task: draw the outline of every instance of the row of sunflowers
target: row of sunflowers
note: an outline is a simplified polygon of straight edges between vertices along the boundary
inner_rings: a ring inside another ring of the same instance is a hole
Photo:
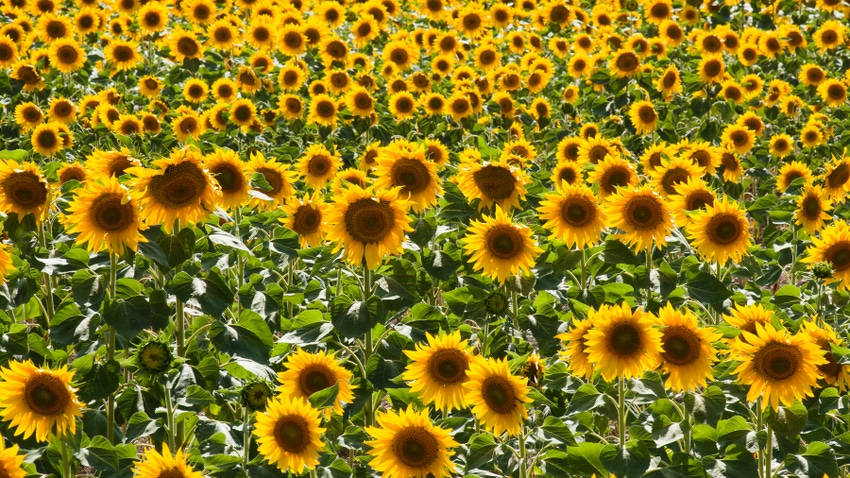
[[[0,0],[0,277],[0,477],[77,476],[165,478],[220,477],[676,476],[843,477],[850,473],[848,313],[850,309],[850,180],[848,4],[842,1],[480,0]]]

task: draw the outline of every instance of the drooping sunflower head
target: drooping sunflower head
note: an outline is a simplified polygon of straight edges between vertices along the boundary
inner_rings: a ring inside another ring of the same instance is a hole
[[[312,195],[305,195],[296,201],[289,202],[284,206],[283,211],[286,217],[281,220],[287,228],[297,233],[302,247],[314,247],[322,244],[325,236],[325,225],[327,221],[327,207],[319,191],[314,191]]]
[[[173,229],[178,219],[181,227],[189,227],[200,221],[214,210],[217,201],[220,196],[220,192],[214,180],[203,166],[202,157],[195,149],[185,148],[174,151],[168,159],[161,159],[152,162],[153,168],[133,167],[125,171],[134,176],[131,189],[133,197],[139,200],[145,224],[152,226],[162,225],[168,233]]]
[[[628,190],[622,189],[608,197],[604,205],[607,216],[612,220],[614,225],[624,232],[619,237],[629,244],[639,249],[649,249],[654,243],[660,247],[666,245],[666,238],[672,227],[672,220],[668,208],[662,199],[648,186],[644,186],[636,190]]]
[[[756,324],[756,333],[744,332],[745,340],[732,342],[732,357],[741,363],[734,372],[738,374],[739,383],[750,386],[747,396],[747,401],[754,402],[761,397],[763,408],[771,408],[777,412],[780,403],[789,407],[806,396],[813,396],[812,390],[821,374],[818,367],[828,363],[821,349],[804,333],[792,335],[784,329],[775,329],[772,324]]]
[[[36,165],[32,163],[26,163],[20,164],[12,160],[6,160],[0,164],[0,209],[6,213],[16,213],[21,217],[32,212],[39,220],[49,201],[49,185]]]
[[[137,200],[130,196],[129,190],[114,177],[101,176],[88,182],[82,190],[78,190],[76,195],[70,203],[66,215],[62,217],[68,233],[77,233],[76,244],[85,244],[88,251],[97,252],[107,249],[112,253],[118,255],[123,254],[125,247],[135,251],[139,242],[147,241],[139,232],[143,228]]]
[[[586,185],[563,185],[556,193],[547,196],[538,209],[544,227],[550,231],[552,236],[563,240],[568,248],[576,247],[582,249],[590,245],[594,245],[601,240],[601,233],[605,226],[607,218],[605,213],[598,205],[595,195]]]
[[[428,345],[416,344],[416,351],[404,351],[411,361],[401,378],[411,382],[411,391],[418,394],[426,404],[431,404],[436,408],[442,410],[462,409],[465,405],[463,383],[467,378],[467,374],[470,364],[473,360],[472,349],[468,344],[468,340],[462,340],[459,330],[449,334],[441,333],[437,336],[426,333]]]
[[[784,164],[778,171],[777,184],[777,189],[781,192],[785,192],[797,178],[803,178],[804,185],[811,184],[813,180],[813,175],[811,169],[804,163],[797,161],[793,161]]]
[[[273,158],[267,159],[259,150],[252,153],[250,162],[246,166],[246,171],[249,175],[260,174],[267,185],[262,188],[255,188],[251,193],[250,205],[261,210],[270,210],[285,202],[293,193],[293,184],[295,180],[295,173],[291,171],[282,163]]]
[[[435,426],[430,419],[428,409],[418,412],[414,411],[411,405],[408,408],[399,412],[379,412],[376,417],[378,427],[367,427],[366,432],[374,438],[364,443],[372,448],[368,453],[373,456],[369,466],[387,477],[395,477],[432,476],[436,478],[448,478],[456,472],[456,467],[449,458],[455,453],[450,449],[460,445],[450,436],[450,430]]]
[[[669,303],[658,312],[658,324],[662,326],[661,335],[661,358],[664,371],[669,374],[665,381],[674,391],[682,391],[693,390],[700,386],[706,386],[707,380],[712,379],[712,366],[717,359],[714,344],[723,336],[715,330],[699,326],[697,317],[690,311],[686,309],[676,309]]]
[[[627,303],[612,306],[603,305],[596,309],[591,309],[587,319],[594,324],[586,339],[588,359],[602,374],[605,379],[610,381],[616,378],[629,378],[640,377],[646,370],[652,370],[658,366],[663,349],[661,345],[661,333],[653,326],[654,316],[639,309],[632,310]]]
[[[290,396],[296,400],[304,400],[312,394],[338,384],[339,390],[333,408],[337,413],[342,413],[342,403],[351,403],[354,397],[350,383],[353,374],[339,364],[333,353],[327,354],[324,350],[317,353],[310,353],[303,349],[299,349],[294,353],[288,356],[284,365],[285,371],[278,374],[278,380],[280,384],[277,388],[277,392]]]
[[[38,442],[47,442],[53,434],[60,438],[68,433],[73,434],[76,430],[76,418],[82,415],[81,404],[78,400],[75,391],[70,384],[75,374],[65,366],[56,370],[38,368],[30,360],[23,362],[13,361],[5,368],[0,369],[0,419],[10,422],[8,426],[16,428],[15,435],[23,435],[24,440],[34,435]]]
[[[536,243],[532,236],[532,230],[523,224],[515,224],[502,208],[497,206],[494,216],[485,216],[483,221],[473,221],[464,239],[464,249],[469,256],[468,262],[473,263],[474,269],[493,279],[503,282],[524,271],[529,271],[534,267],[536,257],[543,251]]]
[[[529,402],[527,380],[511,373],[506,359],[495,359],[489,358],[485,360],[477,360],[472,362],[467,373],[468,379],[463,385],[466,391],[466,401],[472,409],[473,414],[479,419],[484,427],[497,435],[507,432],[511,436],[519,433],[522,423],[528,414],[525,403]]]
[[[334,207],[330,209],[328,219],[330,239],[337,241],[336,251],[344,247],[347,261],[355,266],[365,264],[369,269],[381,263],[385,255],[401,254],[404,233],[413,230],[410,224],[411,220],[405,212],[408,208],[406,199],[399,198],[399,188],[388,190],[375,190],[371,187],[364,189],[354,184],[335,199]]]

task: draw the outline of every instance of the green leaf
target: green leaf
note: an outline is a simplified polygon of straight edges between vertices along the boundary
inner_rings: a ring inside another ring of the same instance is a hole
[[[650,462],[650,454],[645,442],[634,440],[629,440],[624,449],[617,445],[611,444],[605,445],[600,454],[600,459],[607,470],[617,476],[637,477],[642,475],[648,469]]]
[[[26,159],[29,154],[27,150],[21,149],[9,150],[3,149],[5,150],[0,150],[0,159],[7,159],[12,160],[18,162],[22,162]]]
[[[255,255],[251,251],[240,239],[233,235],[214,226],[208,226],[212,232],[208,235],[208,239],[214,244],[232,248],[245,252],[251,256]]]
[[[473,435],[469,442],[469,452],[466,469],[467,471],[482,467],[484,465],[492,462],[494,456],[494,452],[497,447],[494,437],[490,433]]]
[[[371,330],[383,317],[383,308],[380,297],[374,296],[370,297],[367,304],[362,301],[353,301],[346,296],[339,296],[334,299],[332,303],[332,323],[336,330],[345,338],[353,338],[362,337],[366,332]]]
[[[185,272],[181,272],[175,276],[171,283],[178,298],[186,303],[193,298],[199,303],[203,312],[214,317],[221,317],[224,311],[233,304],[235,293],[228,285],[222,275],[216,270],[211,270],[206,278],[194,278]]]
[[[92,438],[88,444],[80,450],[83,460],[89,466],[98,470],[116,470],[119,466],[118,456],[114,448],[105,437],[99,435]]]
[[[567,451],[569,459],[570,468],[575,474],[583,476],[589,476],[592,474],[599,476],[608,476],[609,472],[603,464],[601,457],[602,452],[607,445],[599,443],[582,442],[574,446],[567,447]]]
[[[813,477],[821,478],[825,475],[831,478],[839,476],[840,472],[838,466],[836,456],[836,451],[830,446],[822,442],[813,442],[808,444],[805,453],[797,456],[807,461],[808,467],[808,476]]]
[[[184,229],[176,234],[162,235],[156,243],[160,248],[166,260],[166,264],[160,264],[172,269],[182,264],[191,257],[194,249],[195,235],[190,229]],[[157,260],[158,253],[151,257],[151,259]]]
[[[575,437],[566,424],[560,417],[549,416],[544,419],[541,429],[546,435],[555,439],[562,443],[569,445],[575,445],[576,443]]]
[[[308,400],[314,408],[319,409],[330,407],[333,407],[339,392],[339,383],[335,382],[332,386],[326,388],[318,391],[309,396]]]
[[[128,342],[133,340],[139,332],[147,328],[158,330],[164,328],[168,323],[170,310],[165,304],[165,292],[161,290],[151,292],[151,297],[138,296],[127,299],[108,299],[103,302],[101,308],[101,315],[107,323],[115,328],[118,334]]]
[[[782,406],[774,413],[770,413],[768,419],[772,426],[775,433],[784,437],[790,440],[794,440],[805,427],[808,419],[808,413],[806,407],[798,401],[792,407]]]
[[[56,311],[50,324],[50,337],[52,345],[56,347],[64,347],[75,344],[88,342],[94,338],[99,321],[92,318],[94,317],[86,317],[74,303],[65,303]]]
[[[686,283],[686,288],[691,298],[704,303],[713,304],[720,304],[732,295],[732,292],[727,289],[724,284],[712,275],[706,272],[701,271],[691,280]]]
[[[789,284],[782,287],[773,295],[772,302],[779,307],[783,309],[787,309],[794,305],[799,304],[801,299],[801,291],[799,287]]]
[[[602,257],[605,263],[616,265],[619,264],[627,264],[634,265],[639,263],[638,258],[631,249],[618,240],[606,240],[602,253]]]

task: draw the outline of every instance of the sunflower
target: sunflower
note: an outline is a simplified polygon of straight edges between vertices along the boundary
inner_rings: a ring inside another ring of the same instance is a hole
[[[321,188],[336,175],[341,163],[340,158],[332,154],[322,143],[317,143],[308,147],[298,161],[296,168],[301,177],[303,177],[307,185],[311,186],[316,189]]]
[[[214,97],[219,104],[225,104],[230,103],[237,98],[238,88],[238,84],[230,78],[221,78],[212,83],[211,90]]]
[[[366,432],[374,438],[364,443],[372,448],[367,454],[374,456],[369,465],[386,478],[398,478],[431,476],[435,478],[451,477],[456,471],[456,467],[449,458],[455,453],[449,449],[460,446],[450,435],[450,430],[435,426],[429,418],[430,411],[415,412],[410,404],[407,409],[399,412],[379,412],[376,416],[378,427],[366,427]]]
[[[590,309],[587,320],[594,325],[587,333],[585,341],[588,360],[598,368],[605,379],[610,381],[616,378],[626,379],[640,377],[645,371],[655,369],[660,361],[660,354],[664,351],[661,342],[661,333],[653,326],[654,316],[639,309],[632,310],[628,304],[624,303],[618,305],[603,305],[596,309]]]
[[[413,96],[413,95],[405,91],[404,91],[390,95],[389,101],[389,109],[396,121],[402,121],[413,118],[416,112],[416,101]]]
[[[215,3],[211,0],[183,0],[180,5],[184,17],[194,24],[198,24],[203,25],[214,21],[216,17],[216,8]]]
[[[185,100],[191,103],[201,103],[208,97],[209,89],[206,82],[197,78],[191,78],[183,85],[183,96]]]
[[[76,417],[82,417],[81,404],[77,399],[75,390],[70,386],[74,373],[65,366],[57,370],[37,368],[30,360],[23,362],[13,361],[5,368],[0,369],[0,419],[10,422],[8,426],[16,428],[15,435],[23,435],[24,440],[33,435],[38,442],[48,442],[53,434],[60,438],[68,434],[73,435],[76,431]]]
[[[203,125],[199,117],[195,112],[187,111],[177,116],[171,123],[174,136],[181,143],[185,143],[190,137],[198,141]]]
[[[126,247],[136,252],[139,242],[147,242],[140,232],[142,228],[140,214],[136,201],[131,197],[127,188],[120,184],[117,178],[104,176],[96,180],[88,182],[82,190],[76,190],[76,196],[71,201],[63,219],[67,233],[79,233],[74,242],[80,245],[86,242],[88,251],[97,253],[105,249],[118,256],[122,255]]]
[[[34,103],[30,102],[26,102],[20,104],[15,107],[14,114],[16,123],[20,126],[22,132],[24,132],[32,130],[39,126],[44,120],[45,116],[41,109]]]
[[[449,150],[439,139],[424,139],[425,153],[425,158],[441,167],[449,163]]]
[[[698,73],[701,81],[705,83],[718,83],[723,79],[725,72],[725,65],[721,56],[705,56],[700,62],[698,66]]]
[[[5,448],[4,443],[0,440],[0,476],[8,478],[24,478],[27,474],[26,469],[25,471],[22,467],[25,455],[18,455],[19,448],[17,444],[14,445],[10,448]]]
[[[847,88],[840,80],[834,79],[827,79],[818,86],[818,93],[821,98],[821,100],[829,106],[836,107],[841,106],[847,102]]]
[[[306,469],[314,469],[318,463],[320,452],[325,448],[321,438],[326,429],[320,427],[321,419],[319,410],[315,409],[303,398],[297,395],[284,395],[267,402],[265,412],[257,414],[256,424],[253,433],[257,438],[258,450],[270,464],[275,464],[283,472],[301,473]],[[326,378],[318,371],[313,379],[322,380]]]
[[[765,309],[762,304],[754,303],[756,304],[742,305],[735,304],[729,315],[724,315],[725,321],[731,326],[743,331],[755,333],[757,324],[767,324],[771,322],[774,312],[769,309]],[[742,335],[738,335],[738,339],[743,340],[747,339]]]
[[[185,148],[174,151],[168,159],[155,160],[151,163],[154,168],[132,167],[125,170],[133,176],[131,191],[133,198],[139,200],[145,224],[152,226],[162,225],[169,234],[175,228],[175,222],[179,220],[180,227],[189,227],[200,221],[215,209],[215,205],[220,193],[213,179],[202,164],[202,158],[196,150]]]
[[[0,35],[0,68],[6,69],[10,67],[18,61],[19,52],[16,43],[8,36],[4,35]]]
[[[43,89],[46,85],[43,78],[36,67],[23,61],[17,61],[12,67],[10,76],[15,79],[24,83],[23,89],[27,92],[32,92]]]
[[[58,97],[52,99],[48,113],[49,122],[69,124],[74,122],[76,118],[76,107],[69,99]]]
[[[282,210],[287,217],[279,219],[287,228],[297,233],[299,237],[299,241],[302,248],[321,246],[325,235],[325,227],[328,208],[319,191],[314,191],[312,195],[305,195],[297,200],[287,203]]]
[[[648,186],[645,185],[636,190],[628,190],[622,189],[608,197],[604,205],[606,214],[612,221],[613,225],[622,230],[623,234],[617,235],[627,243],[639,249],[649,249],[655,243],[660,247],[666,245],[666,237],[672,229],[672,221],[667,206],[657,194]]]
[[[817,366],[820,372],[828,385],[837,387],[840,392],[845,392],[850,384],[850,368],[845,364],[839,363],[832,351],[832,345],[840,347],[844,346],[843,342],[829,325],[825,323],[820,326],[816,323],[812,321],[803,321],[801,329],[801,333],[806,333],[812,342],[818,346],[821,350],[827,363]]]
[[[208,40],[213,47],[219,50],[224,51],[230,50],[233,46],[241,42],[240,33],[236,26],[227,19],[222,18],[212,23],[207,29],[207,36]]]
[[[850,157],[843,157],[840,159],[834,159],[826,165],[826,170],[821,177],[824,182],[824,190],[830,198],[834,200],[843,201],[845,195],[850,188]]]
[[[61,123],[51,123],[39,124],[34,130],[31,137],[32,150],[42,155],[50,157],[55,155],[65,147],[62,135]]]
[[[675,193],[666,197],[670,204],[670,210],[677,225],[684,227],[691,223],[690,213],[701,210],[705,210],[706,207],[714,205],[715,197],[714,193],[702,179],[691,176],[686,181],[678,183],[674,186]]]
[[[290,94],[283,94],[278,96],[278,109],[285,119],[292,120],[302,118],[304,109],[302,100],[299,96]]]
[[[64,38],[55,41],[50,44],[49,51],[49,57],[51,66],[56,68],[63,73],[72,73],[81,69],[84,65],[87,59],[84,51],[75,40],[68,38]]]
[[[335,36],[329,36],[320,42],[319,49],[319,53],[325,65],[329,66],[336,62],[336,63],[345,64],[348,58],[349,50],[346,42]],[[385,47],[385,54],[387,51],[387,47]]]
[[[406,199],[399,198],[399,189],[373,191],[372,187],[364,189],[356,185],[352,185],[335,198],[335,203],[328,216],[329,238],[337,242],[334,253],[344,247],[346,260],[353,265],[364,265],[370,269],[382,262],[384,256],[388,254],[394,255],[401,253],[405,233],[413,230],[410,224],[411,220],[405,212],[408,208]]]
[[[791,335],[784,329],[775,329],[772,324],[756,324],[756,333],[743,332],[745,339],[731,342],[733,358],[741,363],[733,372],[738,374],[738,380],[742,385],[750,385],[746,400],[752,402],[759,398],[763,400],[763,408],[771,407],[776,412],[780,403],[789,407],[806,396],[813,396],[812,390],[821,374],[818,367],[828,363],[820,348],[803,333]]]
[[[638,55],[632,51],[622,50],[617,52],[610,62],[609,67],[615,75],[621,78],[634,76],[636,74],[640,71],[640,61]]]
[[[820,54],[823,54],[839,45],[844,43],[844,35],[846,27],[836,20],[828,20],[823,22],[813,35],[814,40]]]
[[[104,151],[96,149],[93,151],[92,155],[87,158],[86,165],[89,170],[93,172],[119,178],[124,175],[127,169],[135,166],[140,168],[141,162],[137,159],[132,157],[130,152],[127,148],[123,148],[119,151]]]
[[[638,182],[638,177],[636,172],[630,162],[617,155],[610,155],[596,165],[596,169],[590,174],[589,181],[594,184],[598,184],[600,198],[604,198],[616,192],[618,188],[629,188],[635,186]]]
[[[802,262],[813,266],[819,262],[828,262],[832,267],[832,276],[826,279],[826,283],[837,283],[838,289],[850,289],[850,226],[845,222],[835,222],[822,230],[820,237],[812,237],[812,243],[807,249],[807,257],[803,258]]]
[[[245,163],[241,160],[236,152],[228,149],[216,148],[213,152],[204,156],[204,165],[217,183],[222,195],[218,204],[225,209],[234,209],[239,207],[249,199],[249,183],[246,173]]]
[[[594,372],[594,367],[589,358],[586,341],[588,332],[593,329],[594,325],[590,320],[580,320],[572,323],[572,327],[570,331],[554,336],[562,341],[562,350],[559,351],[559,355],[563,362],[567,364],[569,371],[576,376],[589,380],[592,379]]]
[[[657,127],[658,114],[650,101],[639,101],[632,104],[629,109],[629,117],[636,130],[637,133],[643,135],[653,132]]]
[[[470,2],[458,11],[457,18],[454,23],[455,30],[461,32],[471,39],[477,39],[483,36],[490,26],[489,16],[480,4]]]
[[[168,43],[171,54],[178,63],[183,63],[185,59],[203,58],[203,45],[199,42],[195,33],[190,30],[186,30],[181,27],[176,27],[169,36]]]
[[[455,331],[450,334],[441,333],[436,337],[426,332],[427,346],[417,343],[415,351],[404,351],[411,361],[402,375],[403,380],[411,382],[411,392],[417,393],[426,404],[433,405],[440,410],[462,409],[466,406],[464,394],[463,382],[466,381],[470,363],[475,360],[467,340],[462,340],[459,331]]]
[[[531,229],[522,224],[514,224],[501,207],[497,206],[494,216],[485,216],[483,221],[472,221],[463,242],[466,253],[470,255],[468,262],[474,263],[473,268],[477,271],[482,270],[485,276],[503,282],[524,270],[529,271],[534,267],[535,260],[542,251],[538,246],[533,238]]]
[[[144,4],[137,12],[136,16],[139,24],[143,32],[148,33],[155,33],[164,30],[168,24],[168,7],[161,2],[157,1],[152,1]]]
[[[769,151],[772,156],[780,159],[792,154],[794,147],[794,142],[790,135],[786,134],[779,134],[771,137],[769,144]]]
[[[748,128],[742,125],[733,124],[726,127],[721,136],[721,144],[727,145],[735,150],[739,154],[745,154],[751,150],[755,143],[755,133]]]
[[[308,123],[318,124],[326,126],[335,127],[337,122],[338,104],[328,94],[320,94],[313,97],[309,108]]]
[[[707,142],[699,141],[698,142],[686,143],[681,153],[683,157],[690,160],[699,167],[702,168],[704,173],[712,175],[716,172],[716,169],[720,161],[720,148],[714,146]]]
[[[146,97],[151,98],[155,97],[159,95],[163,87],[162,82],[158,79],[150,75],[142,77],[139,81],[139,90],[142,95]]]
[[[785,192],[797,178],[804,178],[804,184],[811,184],[813,180],[813,175],[811,169],[804,163],[797,161],[792,161],[785,164],[779,169],[777,179],[777,189],[781,192]]]
[[[7,214],[13,212],[21,216],[32,213],[39,219],[48,204],[49,194],[48,184],[36,165],[28,162],[20,164],[12,160],[6,160],[0,164],[0,210]]]
[[[506,358],[500,360],[491,358],[472,361],[467,374],[468,380],[463,385],[465,392],[465,399],[471,408],[473,413],[486,429],[499,436],[506,431],[509,435],[516,435],[520,432],[522,423],[529,415],[524,403],[532,402],[528,395],[529,390],[526,379],[511,374]]]
[[[119,71],[134,69],[142,59],[141,55],[138,51],[138,44],[132,41],[118,39],[114,39],[107,46],[104,51],[105,58],[113,67]]]
[[[250,99],[242,98],[234,101],[229,109],[229,116],[231,121],[236,125],[242,128],[243,132],[246,132],[257,118],[257,107]]]
[[[661,352],[662,366],[665,373],[669,374],[665,381],[675,392],[693,390],[700,386],[705,387],[708,380],[713,379],[712,372],[713,363],[717,360],[715,348],[713,344],[719,341],[722,335],[713,329],[699,327],[697,316],[687,309],[680,310],[675,308],[668,302],[666,306],[659,310],[657,323],[661,326]]]
[[[262,175],[264,179],[270,186],[270,190],[254,190],[251,198],[250,205],[264,211],[274,209],[280,204],[284,203],[288,197],[292,196],[293,190],[294,175],[291,171],[287,170],[286,166],[274,159],[268,160],[260,151],[251,153],[251,159],[247,166],[247,171],[252,175],[258,173]],[[260,192],[265,198],[255,194]]]
[[[284,364],[285,371],[278,373],[278,380],[280,384],[277,388],[278,392],[294,400],[300,401],[305,400],[313,394],[337,384],[339,390],[333,406],[333,411],[342,414],[342,403],[351,403],[354,397],[350,382],[352,374],[338,363],[333,353],[329,354],[322,350],[314,354],[300,348],[295,352],[289,355]]]
[[[597,164],[606,158],[606,156],[611,156],[618,153],[611,142],[597,134],[597,135],[587,137],[579,146],[578,155],[578,159],[583,162],[588,163]]]
[[[724,198],[719,200],[715,200],[713,205],[706,205],[705,210],[699,210],[690,216],[691,220],[686,229],[687,234],[700,256],[723,265],[730,259],[736,262],[740,262],[751,244],[749,226],[744,210],[735,202]]]
[[[72,163],[64,163],[57,172],[58,179],[60,184],[64,184],[69,181],[74,180],[83,183],[89,175],[85,166],[77,161]]]
[[[831,215],[826,212],[832,210],[832,202],[824,192],[821,186],[806,184],[796,202],[797,207],[795,211],[795,223],[799,225],[809,234],[813,234],[823,228],[827,220],[831,219]]]
[[[538,208],[540,219],[546,222],[542,225],[550,231],[551,237],[556,237],[564,241],[569,249],[575,246],[580,249],[597,244],[601,239],[601,233],[605,226],[607,218],[604,211],[599,207],[591,190],[586,185],[563,185],[553,194],[547,195]]]
[[[172,454],[167,444],[163,442],[162,447],[162,455],[152,447],[147,449],[144,454],[141,461],[136,462],[133,469],[134,477],[139,478],[159,478],[165,476],[172,478],[202,478],[203,475],[199,472],[192,469],[187,462],[187,458],[182,449],[178,449],[176,454]]]
[[[443,193],[441,180],[437,174],[436,164],[426,159],[425,147],[419,146],[412,150],[392,145],[380,149],[374,171],[377,178],[374,185],[376,189],[389,189],[398,187],[400,196],[408,200],[408,204],[414,211],[418,213],[437,205],[437,196]]]
[[[590,73],[593,69],[591,59],[586,54],[579,52],[572,56],[567,63],[567,71],[569,75],[576,79],[582,78]]]

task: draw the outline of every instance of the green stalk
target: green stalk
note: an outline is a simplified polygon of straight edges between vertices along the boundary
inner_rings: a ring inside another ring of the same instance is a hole
[[[372,276],[371,269],[364,264],[363,269],[362,295],[364,306],[368,308],[368,300],[371,296],[372,290]],[[364,367],[368,367],[368,363],[373,351],[373,345],[372,328],[366,331],[364,338]],[[371,397],[367,402],[365,412],[365,422],[366,426],[375,426],[374,413],[374,404]],[[364,368],[364,376],[366,375]]]
[[[525,428],[523,425],[519,438],[519,450],[520,454],[519,473],[519,478],[526,478],[528,470],[526,466],[527,464],[527,452],[526,443]]]
[[[756,433],[764,428],[763,419],[763,411],[761,407],[761,398],[759,397],[756,401]],[[758,473],[761,478],[770,478],[765,475],[764,470],[764,465],[765,459],[764,454],[764,450],[760,450],[758,454],[758,464],[757,462],[758,469]]]
[[[586,249],[582,248],[581,253],[580,263],[581,271],[581,282],[580,286],[581,290],[586,290],[587,286],[587,266]]]
[[[768,478],[772,477],[771,469],[772,455],[772,427],[770,422],[768,421],[766,429],[767,433],[766,451],[765,474],[764,476]]]
[[[115,394],[113,391],[107,398],[107,438],[110,444],[115,444],[114,427],[115,429]],[[114,253],[110,253],[110,265],[109,276],[108,295],[110,299],[114,299],[116,294],[117,274],[117,257]],[[107,342],[107,363],[114,361],[115,353],[117,331],[114,326],[110,325],[107,332],[108,339]]]
[[[690,455],[691,447],[691,418],[690,413],[688,409],[686,401],[683,400],[683,406],[684,422],[688,425],[688,429],[685,433],[684,439],[685,447],[685,453]],[[685,397],[686,397],[689,392],[685,392]]]
[[[249,456],[251,440],[251,434],[250,423],[251,413],[248,406],[244,404],[243,409],[243,468],[247,471],[249,460]]]
[[[619,381],[618,418],[619,443],[621,451],[625,451],[625,442],[626,420],[625,395],[625,378],[620,377]]]
[[[162,387],[165,400],[167,418],[168,432],[168,436],[167,436],[169,448],[173,453],[176,449],[176,443],[175,422],[174,411],[170,391],[163,382]]]
[[[798,228],[793,224],[791,225],[792,231],[792,260],[790,273],[791,277],[791,285],[796,285],[797,280],[795,268],[797,261],[797,250]],[[775,9],[774,12],[775,15]]]
[[[242,305],[239,299],[238,292],[244,284],[244,279],[245,259],[237,250],[237,295],[236,299],[237,307],[237,320],[241,317],[242,309]],[[237,236],[241,241],[241,219],[242,221],[241,207],[237,207],[235,211],[236,231]]]
[[[651,299],[652,293],[651,275],[653,263],[652,262],[652,245],[646,250],[646,262],[647,276],[648,284],[646,290],[646,304],[648,308]]]
[[[64,437],[60,440],[61,444],[61,453],[62,465],[61,472],[63,477],[69,478],[73,478],[75,474],[72,469],[72,461],[70,460],[68,448],[69,447],[68,438]]]

